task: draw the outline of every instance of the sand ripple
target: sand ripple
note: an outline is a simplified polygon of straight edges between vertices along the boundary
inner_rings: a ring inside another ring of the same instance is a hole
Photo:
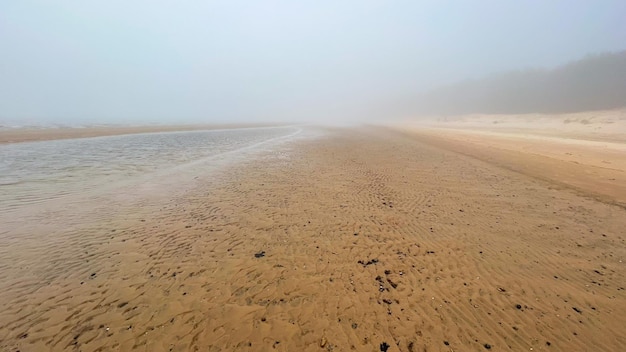
[[[625,267],[624,209],[550,187],[548,183],[389,132],[362,130],[345,132],[336,131],[323,138],[289,144],[217,174],[193,176],[185,191],[167,192],[157,201],[121,202],[118,211],[76,227],[47,231],[44,224],[33,225],[28,236],[3,242],[0,250],[1,268],[0,348],[10,351],[74,350],[201,351],[260,350],[299,351],[380,350],[382,343],[392,351],[471,350],[597,350],[616,351],[626,344],[626,316]]]

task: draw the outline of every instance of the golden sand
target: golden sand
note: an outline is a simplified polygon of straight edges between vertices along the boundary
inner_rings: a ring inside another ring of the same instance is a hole
[[[0,255],[0,350],[13,351],[240,351],[382,351],[454,351],[620,351],[626,344],[626,234],[626,211],[621,205],[624,184],[612,183],[597,191],[585,178],[583,185],[555,181],[559,176],[538,177],[545,156],[566,164],[571,161],[515,149],[515,160],[493,152],[493,145],[434,130],[372,129],[330,130],[325,138],[298,142],[286,153],[271,153],[225,171],[219,179],[200,177],[188,192],[131,208],[122,205],[112,214],[63,228],[34,223],[4,234]],[[587,173],[569,173],[580,165],[564,169],[572,180]],[[531,171],[517,169],[515,165],[537,162]],[[584,165],[594,171],[600,164],[589,162]]]

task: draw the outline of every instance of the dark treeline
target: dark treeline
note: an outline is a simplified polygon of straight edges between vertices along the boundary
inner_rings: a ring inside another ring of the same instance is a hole
[[[418,108],[421,113],[434,114],[501,113],[555,113],[585,111],[619,108],[626,106],[626,51],[612,53],[590,56],[551,70],[522,70],[495,75],[484,79],[463,82],[455,85],[436,90],[422,96],[418,100]]]

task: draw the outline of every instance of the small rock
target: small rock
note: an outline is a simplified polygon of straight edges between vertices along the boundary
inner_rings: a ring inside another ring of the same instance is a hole
[[[519,304],[515,304],[517,305],[515,307],[519,310],[523,307]]]
[[[321,348],[324,348],[326,346],[327,342],[326,338],[324,337],[322,337],[319,344]]]
[[[490,344],[486,343],[484,345],[485,350],[486,349],[491,349],[492,346]]]
[[[261,251],[259,252],[258,252],[254,254],[255,258],[261,258],[265,256],[265,251]]]
[[[383,352],[387,352],[390,346],[390,345],[385,342],[384,342],[380,344],[380,351]]]

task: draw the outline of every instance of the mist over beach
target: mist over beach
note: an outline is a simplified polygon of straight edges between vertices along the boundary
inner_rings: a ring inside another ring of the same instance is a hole
[[[626,224],[626,5],[620,1],[571,2],[431,1],[113,1],[102,2],[24,1],[0,3],[0,323],[0,351],[530,351],[621,351],[626,342]]]

